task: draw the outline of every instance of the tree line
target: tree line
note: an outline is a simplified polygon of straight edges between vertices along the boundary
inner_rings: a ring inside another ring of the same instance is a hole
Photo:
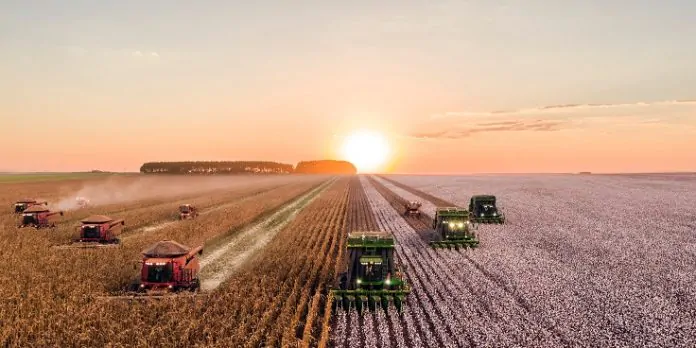
[[[289,174],[293,173],[304,174],[356,174],[358,169],[351,163],[346,161],[328,160],[319,160],[317,161],[301,161],[294,167],[290,164],[267,161],[195,161],[173,162],[148,162],[143,164],[140,168],[140,173],[153,174],[199,174],[203,175],[220,174]]]

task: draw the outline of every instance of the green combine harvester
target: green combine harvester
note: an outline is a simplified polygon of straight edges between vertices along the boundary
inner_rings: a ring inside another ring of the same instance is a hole
[[[496,197],[492,195],[476,195],[471,197],[469,205],[470,219],[474,222],[481,223],[505,224],[505,215],[496,208]]]
[[[349,310],[354,308],[361,312],[366,309],[375,310],[380,307],[386,310],[393,305],[401,312],[406,295],[410,293],[410,289],[395,262],[394,255],[395,240],[389,232],[371,231],[355,231],[348,234],[347,252],[347,272],[340,274],[335,287],[331,291],[334,297],[335,310]]]
[[[453,248],[457,250],[461,248],[474,248],[478,246],[479,242],[473,231],[474,227],[469,219],[469,212],[464,209],[456,207],[437,207],[433,222],[433,227],[440,240],[430,241],[430,246],[436,248]]]

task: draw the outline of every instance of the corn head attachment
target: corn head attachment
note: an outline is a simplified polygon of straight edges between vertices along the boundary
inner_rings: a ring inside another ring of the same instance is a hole
[[[401,311],[406,297],[410,292],[410,288],[406,283],[394,259],[394,238],[389,232],[353,232],[349,234],[347,248],[348,259],[347,272],[342,273],[331,291],[334,299],[334,311],[355,309],[360,312],[367,310],[374,311],[380,308],[386,310],[392,306]]]
[[[471,221],[478,223],[491,224],[505,224],[505,215],[496,207],[496,197],[492,195],[475,195],[470,198],[469,209]]]
[[[436,209],[436,215],[433,221],[433,228],[437,235],[437,239],[428,243],[432,248],[445,248],[459,250],[459,249],[474,248],[478,247],[479,242],[474,231],[475,227],[469,219],[469,214],[467,210],[455,207],[441,207]]]

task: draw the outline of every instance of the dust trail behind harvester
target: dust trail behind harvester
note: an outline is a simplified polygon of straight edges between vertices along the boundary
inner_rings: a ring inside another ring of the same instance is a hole
[[[192,194],[223,189],[229,189],[280,179],[277,177],[222,176],[218,177],[145,177],[133,178],[115,177],[96,183],[87,183],[79,190],[64,197],[57,202],[51,202],[50,206],[55,210],[71,211],[80,208],[78,197],[83,197],[89,200],[89,206],[98,206],[133,202],[139,200],[172,197],[179,195]]]

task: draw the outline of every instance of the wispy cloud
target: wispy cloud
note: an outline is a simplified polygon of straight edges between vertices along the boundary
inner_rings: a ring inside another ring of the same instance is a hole
[[[434,114],[430,116],[433,119],[456,117],[477,116],[517,115],[534,114],[546,114],[564,112],[571,112],[588,110],[609,109],[629,108],[634,107],[662,106],[677,105],[696,105],[696,100],[670,100],[666,101],[626,103],[602,104],[568,104],[552,105],[533,108],[510,110],[498,110],[482,112],[465,111],[459,112],[448,112],[440,114]]]
[[[511,110],[500,110],[485,112],[449,112],[431,115],[425,122],[418,125],[416,129],[408,134],[409,137],[423,139],[457,139],[470,137],[476,134],[495,132],[517,132],[521,131],[536,132],[546,132],[574,128],[587,127],[591,125],[605,127],[609,126],[614,127],[618,125],[650,126],[677,124],[693,126],[693,116],[696,112],[696,100],[672,100],[668,101],[624,103],[610,104],[574,104],[552,105],[534,108]]]
[[[134,57],[142,57],[143,55],[143,53],[142,52],[138,50],[139,51],[135,51],[130,54]]]

